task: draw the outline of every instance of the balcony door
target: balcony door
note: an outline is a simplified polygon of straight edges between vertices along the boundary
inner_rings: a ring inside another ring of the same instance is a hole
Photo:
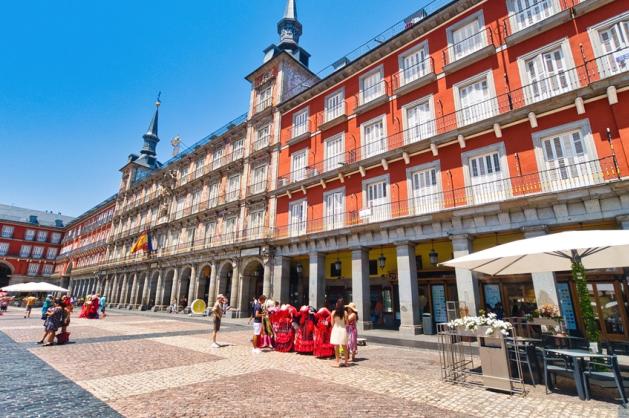
[[[602,70],[606,76],[629,70],[629,19],[624,20],[616,23],[606,29],[599,31],[599,36],[602,49],[604,56],[601,60]]]
[[[402,71],[403,79],[402,86],[422,77],[428,73],[429,69],[427,66],[428,62],[427,60],[428,56],[426,48],[422,48],[407,55],[402,58]]]
[[[599,171],[596,166],[596,162],[589,161],[581,131],[575,130],[551,136],[542,139],[542,144],[545,164],[546,166],[542,174],[542,180],[546,190],[550,190],[554,191],[589,185],[594,183],[594,173]]]
[[[297,202],[291,203],[289,209],[290,215],[290,219],[289,232],[290,236],[298,236],[304,234],[306,231],[307,209],[307,203],[305,199]]]
[[[339,190],[330,192],[325,195],[325,226],[326,230],[331,230],[343,227],[344,225],[344,190]]]
[[[553,0],[513,0],[512,2],[514,13],[511,17],[512,32],[516,32],[526,28],[549,17],[555,13]]]
[[[386,147],[384,135],[384,120],[380,118],[380,120],[364,125],[364,140],[365,158],[379,154],[386,151]]]
[[[469,159],[469,165],[471,185],[469,192],[469,198],[471,202],[478,204],[503,200],[507,198],[507,182],[504,176],[500,161],[500,157],[498,152],[492,152],[473,157]]]
[[[366,185],[366,206],[369,210],[369,222],[375,222],[387,220],[390,218],[390,211],[388,194],[386,181],[383,180],[370,183]]]
[[[297,152],[292,155],[292,179],[294,182],[302,180],[305,178],[306,171],[307,153],[305,149],[301,151]]]
[[[466,85],[459,87],[459,91],[460,109],[457,113],[459,126],[463,126],[471,124],[495,115],[495,99],[491,101],[491,93],[489,88],[489,84],[487,76]]]
[[[572,89],[574,84],[570,79],[570,73],[566,71],[566,63],[563,51],[561,46],[552,50],[539,54],[525,62],[529,85],[526,88],[526,101],[530,103],[546,99],[563,93]]]
[[[435,131],[434,126],[434,121],[432,117],[429,100],[425,100],[420,103],[406,109],[406,114],[407,120],[406,143],[418,142],[418,141],[429,138],[434,135]]]
[[[441,194],[440,196],[437,180],[437,171],[434,167],[429,169],[417,171],[412,174],[412,208],[415,215],[434,212],[441,208]]]
[[[480,32],[481,28],[480,22],[478,18],[477,18],[452,32],[453,55],[452,60],[453,61],[457,60],[483,48],[484,44],[484,35]]]

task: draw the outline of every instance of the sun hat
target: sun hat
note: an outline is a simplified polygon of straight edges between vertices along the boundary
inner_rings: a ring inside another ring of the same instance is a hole
[[[351,310],[356,313],[358,312],[357,309],[356,304],[352,302],[347,305],[345,305],[345,307]]]

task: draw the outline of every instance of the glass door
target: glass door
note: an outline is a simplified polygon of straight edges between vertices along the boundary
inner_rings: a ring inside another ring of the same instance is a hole
[[[591,298],[595,316],[598,322],[602,340],[624,340],[628,338],[627,327],[627,313],[625,307],[625,297],[622,290],[621,283],[617,282],[602,282],[588,283],[588,290]]]

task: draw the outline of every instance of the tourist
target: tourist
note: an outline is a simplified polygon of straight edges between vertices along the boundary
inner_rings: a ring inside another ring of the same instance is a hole
[[[38,341],[38,344],[42,344],[45,346],[49,346],[53,344],[54,339],[56,332],[62,324],[63,320],[64,310],[62,304],[61,299],[56,299],[51,307],[47,310],[46,315],[46,319],[44,323],[45,331],[44,335],[40,341]]]
[[[87,317],[90,319],[99,319],[99,304],[100,298],[98,294],[96,294],[92,296],[92,297],[89,308]]]
[[[37,300],[37,298],[31,295],[26,296],[23,300],[25,304],[26,310],[24,317],[25,318],[30,318],[31,314],[32,308]]]
[[[63,319],[61,326],[61,332],[56,336],[58,344],[64,344],[68,342],[70,334],[67,330],[70,323],[70,319],[73,308],[71,298],[67,296],[63,296],[61,299],[63,310],[64,308]]]
[[[253,307],[253,334],[252,343],[253,347],[252,352],[255,353],[260,353],[261,351],[258,347],[258,339],[262,331],[262,320],[265,314],[262,308],[262,304],[266,301],[266,295],[261,295],[256,302]]]
[[[218,348],[222,347],[216,342],[217,333],[219,332],[223,315],[229,310],[233,308],[227,305],[227,300],[223,294],[219,294],[215,303],[212,309],[213,318],[212,341],[211,348]]]
[[[105,318],[106,316],[105,310],[106,306],[106,299],[105,295],[100,296],[99,305],[102,318]]]
[[[347,319],[347,315],[342,297],[336,301],[335,309],[332,313],[333,325],[330,337],[330,342],[335,348],[335,355],[336,363],[335,367],[341,367],[340,360],[341,350],[343,351],[344,359],[344,366],[348,366],[348,351],[347,346],[348,338],[346,329]]]
[[[348,341],[347,346],[352,362],[355,362],[357,351],[357,328],[356,324],[358,319],[359,319],[356,305],[352,302],[346,306],[348,316],[347,317],[347,324],[346,329],[348,337]]]
[[[53,302],[53,300],[52,295],[48,294],[42,306],[41,310],[42,314],[41,319],[46,321],[47,317],[47,313],[48,309],[52,306]]]

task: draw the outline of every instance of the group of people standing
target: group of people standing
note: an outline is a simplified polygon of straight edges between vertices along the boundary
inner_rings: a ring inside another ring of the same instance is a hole
[[[41,339],[38,343],[47,346],[53,345],[55,338],[58,344],[68,343],[70,334],[67,329],[70,323],[70,319],[73,309],[73,305],[70,297],[66,295],[60,298],[53,299],[52,295],[48,295],[42,307],[42,318],[44,321],[44,333]],[[30,317],[31,310],[27,306],[27,315]],[[60,329],[61,331],[57,334]]]
[[[106,317],[105,306],[106,308],[106,297],[96,294],[94,295],[87,295],[85,299],[80,313],[79,318],[95,319],[104,318]]]
[[[328,358],[334,356],[336,360],[335,367],[349,366],[349,360],[355,361],[358,345],[358,338],[356,324],[358,320],[358,311],[356,305],[352,303],[345,305],[343,299],[338,299],[332,312],[324,307],[317,310],[313,307],[303,306],[298,310],[292,305],[282,305],[277,301],[268,300],[264,294],[252,301],[252,310],[250,320],[253,324],[253,336],[251,340],[253,353],[260,353],[262,348],[268,348],[281,352],[288,352],[293,351],[303,354],[311,354],[319,358]],[[226,298],[221,293],[212,309],[212,347],[220,347],[216,341],[216,336],[220,328],[222,317],[231,308],[227,304]]]

